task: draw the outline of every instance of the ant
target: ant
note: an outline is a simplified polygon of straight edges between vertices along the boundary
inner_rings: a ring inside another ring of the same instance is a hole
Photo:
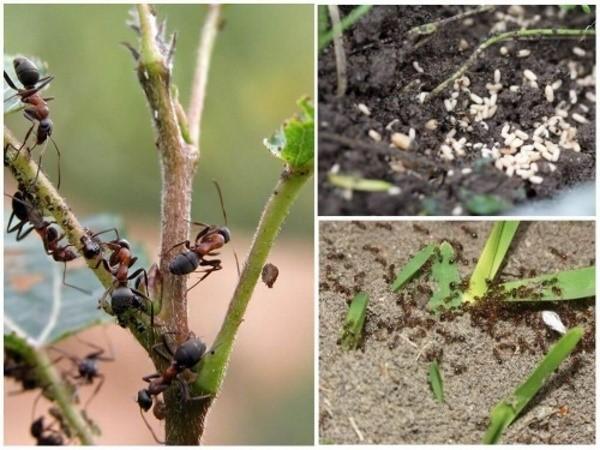
[[[417,224],[413,224],[412,226],[414,231],[425,235],[429,235],[430,233],[430,231],[426,228]]]
[[[105,350],[95,344],[86,341],[76,336],[78,340],[94,350],[94,351],[81,358],[69,354],[61,349],[54,347],[51,348],[70,360],[76,368],[76,373],[71,375],[73,379],[77,381],[77,386],[93,384],[96,379],[100,380],[97,384],[93,392],[84,405],[85,410],[98,393],[103,385],[105,380],[105,375],[99,372],[97,365],[98,361],[107,362],[111,362],[115,360],[111,347],[110,356],[104,356]]]
[[[82,245],[81,251],[85,259],[93,259],[99,256],[102,252],[103,247],[105,246],[103,242],[99,239],[97,237],[103,234],[113,231],[116,236],[116,241],[120,241],[120,237],[117,228],[111,228],[96,233],[92,233],[92,231],[88,229],[85,230],[86,234],[79,239]]]
[[[170,365],[165,369],[163,373],[154,373],[143,377],[143,380],[148,383],[147,388],[142,389],[138,392],[136,401],[140,407],[140,413],[146,425],[150,430],[154,438],[158,441],[152,429],[147,422],[142,411],[147,412],[154,404],[153,396],[156,401],[155,407],[162,402],[156,397],[167,390],[174,381],[178,381],[181,387],[183,402],[195,401],[211,397],[213,395],[203,395],[192,397],[190,395],[187,382],[183,378],[183,372],[187,369],[191,369],[199,363],[206,353],[206,345],[197,337],[191,336],[184,342],[177,347],[173,353],[166,340],[165,335],[163,335],[163,343],[156,344],[153,348],[154,351],[164,358],[170,361]],[[155,415],[164,417],[164,411],[155,410]],[[170,355],[161,350],[162,347],[166,348]]]
[[[44,416],[40,416],[39,418],[33,421],[30,428],[30,432],[32,436],[36,439],[36,445],[64,445],[65,443],[64,439],[60,432],[57,431],[52,428],[52,425],[44,425]]]
[[[189,240],[186,240],[176,244],[169,249],[165,255],[169,253],[177,247],[184,245],[187,250],[179,254],[172,259],[168,267],[170,272],[175,275],[186,275],[192,273],[200,266],[208,266],[209,268],[203,271],[204,275],[187,290],[189,291],[215,271],[222,270],[221,259],[205,259],[206,256],[216,256],[219,254],[214,252],[221,248],[230,241],[231,235],[229,228],[226,225],[221,227],[200,222],[191,222],[192,224],[204,227],[196,236],[193,246]],[[227,219],[221,189],[217,182],[213,181],[217,190],[225,222],[227,225]],[[239,276],[239,265],[237,257],[234,251],[235,258]]]
[[[150,305],[151,326],[153,326],[154,319],[153,306],[152,302],[146,295],[136,288],[132,288],[128,287],[129,281],[141,275],[143,277],[144,285],[148,287],[148,278],[146,270],[143,268],[138,269],[129,275],[129,268],[134,265],[138,258],[133,256],[131,251],[129,242],[124,239],[118,239],[102,244],[112,251],[108,259],[104,258],[99,259],[95,267],[97,269],[101,264],[114,278],[113,285],[107,289],[102,298],[110,293],[111,295],[111,309],[113,313],[117,318],[121,326],[125,327],[127,322],[123,316],[130,308],[143,309],[143,303],[139,300],[142,298],[148,301]]]
[[[468,235],[473,239],[477,239],[478,237],[478,235],[476,231],[466,225],[461,225],[461,227],[460,227],[463,232]]]
[[[20,148],[16,149],[17,153],[14,158],[18,156],[28,139],[37,124],[36,140],[34,146],[28,149],[29,153],[36,146],[44,143],[49,139],[53,144],[59,158],[57,187],[60,188],[60,150],[52,138],[53,123],[49,117],[49,109],[46,102],[55,99],[52,97],[43,98],[39,92],[47,86],[55,77],[49,76],[40,79],[40,72],[33,62],[23,57],[18,57],[13,60],[13,64],[15,72],[19,81],[23,85],[24,89],[18,88],[7,73],[8,72],[4,71],[4,78],[8,85],[17,92],[10,98],[18,96],[23,104],[31,105],[24,108],[24,117],[33,123],[27,132]],[[45,146],[39,155],[36,179],[38,177],[45,148]]]
[[[548,249],[552,255],[553,255],[565,261],[568,259],[568,256],[564,253],[553,247],[549,247]]]
[[[24,231],[24,227],[30,222],[33,224],[38,223],[42,223],[43,219],[35,208],[33,195],[27,191],[24,185],[19,184],[17,191],[13,196],[6,194],[4,195],[12,199],[12,212],[9,218],[7,229],[7,233],[17,232],[16,240],[19,241],[23,239],[31,233],[35,229],[35,225]],[[11,226],[12,222],[15,217],[20,221],[15,225]]]

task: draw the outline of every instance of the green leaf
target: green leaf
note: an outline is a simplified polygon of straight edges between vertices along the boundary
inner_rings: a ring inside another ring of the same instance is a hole
[[[519,221],[502,221],[495,223],[483,249],[469,283],[469,289],[463,296],[463,301],[474,301],[475,297],[482,297],[488,290],[487,281],[493,281],[509,249],[519,224]]]
[[[583,335],[584,331],[582,327],[575,327],[567,332],[559,341],[552,346],[546,356],[529,376],[526,381],[516,388],[514,393],[493,407],[491,413],[490,424],[483,440],[483,444],[492,444],[497,443],[505,429],[516,419],[523,409],[535,395],[539,390],[549,379],[562,362],[573,350]]]
[[[398,187],[384,180],[362,178],[354,176],[329,173],[328,176],[328,181],[336,187],[344,189],[367,192],[392,192]]]
[[[457,288],[460,281],[460,277],[455,258],[455,253],[452,247],[448,242],[444,241],[439,247],[439,253],[434,258],[431,273],[433,278],[437,283],[438,289],[434,291],[432,296],[428,303],[429,309],[433,311],[443,307],[450,308],[460,306],[462,300]]]
[[[591,297],[595,296],[595,266],[576,269],[538,276],[534,278],[511,281],[500,285],[506,292],[516,294],[507,296],[506,301],[546,301],[571,300]],[[520,291],[525,295],[519,295]],[[526,288],[520,290],[521,286]]]
[[[368,295],[362,292],[355,295],[349,308],[342,332],[341,343],[342,347],[346,350],[355,350],[359,345],[361,341],[366,315],[368,300]]]
[[[469,212],[476,215],[495,215],[509,208],[512,205],[502,198],[491,194],[474,194],[464,203]]]
[[[443,380],[439,368],[437,360],[434,360],[431,364],[429,369],[428,380],[430,384],[434,396],[438,402],[443,403],[444,401]]]
[[[314,158],[314,107],[311,103],[308,98],[302,98],[297,103],[302,112],[298,117],[293,117],[285,122],[282,127],[269,138],[263,141],[264,145],[277,157],[285,162],[293,169],[312,169]]]
[[[431,244],[423,248],[408,261],[398,274],[391,287],[391,291],[395,292],[404,286],[409,280],[413,278],[431,257],[438,246]]]
[[[5,115],[22,110],[24,106],[19,97],[12,97],[16,93],[4,80],[4,113]],[[4,70],[10,77],[17,87],[21,87],[15,72],[13,64],[13,60],[17,55],[4,55]],[[26,56],[29,60],[35,64],[40,73],[40,78],[47,75],[47,64],[37,57]],[[48,87],[47,85],[44,89]]]
[[[91,296],[64,285],[62,281],[64,264],[55,262],[44,253],[42,242],[34,231],[22,241],[16,242],[14,233],[5,236],[4,313],[5,333],[15,332],[19,336],[28,340],[31,345],[38,347],[45,346],[95,324],[112,320],[110,316],[98,309],[98,300],[105,290],[81,257],[67,264],[66,279],[68,283],[92,292]],[[101,215],[85,221],[84,225],[93,230],[101,230],[114,227],[121,228],[121,222],[113,216]],[[134,248],[134,252],[144,260],[139,248]]]
[[[346,16],[339,22],[343,31],[347,30],[371,9],[373,5],[363,5],[355,8]],[[319,27],[320,28],[319,35],[319,50],[321,50],[329,44],[333,39],[333,30],[323,31],[326,26],[326,24],[320,14]]]

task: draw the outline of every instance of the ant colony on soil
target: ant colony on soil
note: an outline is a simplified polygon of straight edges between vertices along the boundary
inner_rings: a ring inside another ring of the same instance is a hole
[[[326,444],[467,444],[499,442],[505,444],[594,443],[595,317],[595,227],[593,221],[487,222],[430,221],[426,222],[322,221],[320,225],[319,326],[320,443]],[[512,418],[496,433],[494,410],[513,401]],[[469,298],[489,261],[493,267],[484,272],[482,294]],[[560,345],[577,336],[567,351]],[[443,298],[437,304],[434,299],[443,291]]]
[[[556,6],[375,6],[342,33],[347,63],[347,91],[342,95],[335,90],[340,81],[333,43],[319,52],[319,189],[319,206],[321,215],[499,214],[541,199],[555,199],[547,207],[559,212],[572,186],[582,215],[588,214],[584,204],[588,191],[582,183],[595,180],[595,10],[567,9]],[[354,7],[340,7],[343,17],[351,13]]]

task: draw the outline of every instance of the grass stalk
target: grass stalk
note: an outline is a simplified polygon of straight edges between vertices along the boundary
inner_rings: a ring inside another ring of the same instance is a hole
[[[344,324],[341,339],[341,345],[344,350],[354,350],[358,348],[361,343],[366,315],[368,300],[368,295],[363,292],[356,294],[351,303]]]

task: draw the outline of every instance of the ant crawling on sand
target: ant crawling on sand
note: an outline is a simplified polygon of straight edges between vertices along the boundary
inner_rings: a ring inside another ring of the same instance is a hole
[[[216,250],[221,248],[230,241],[231,235],[229,228],[227,226],[227,218],[224,206],[222,193],[218,183],[214,182],[215,186],[217,190],[226,226],[209,225],[201,222],[191,222],[192,224],[204,227],[196,236],[193,246],[189,240],[178,243],[171,247],[166,253],[167,254],[177,247],[184,245],[186,250],[173,258],[169,264],[169,270],[172,274],[179,275],[186,275],[192,273],[200,266],[209,268],[199,272],[204,272],[204,275],[187,290],[189,291],[215,271],[222,270],[221,259],[206,259],[206,256],[217,256]],[[239,275],[239,265],[235,251],[234,254]]]
[[[186,369],[191,369],[198,364],[206,353],[206,345],[197,337],[191,336],[174,350],[173,352],[169,346],[164,334],[162,343],[157,344],[152,348],[157,354],[170,361],[170,365],[161,373],[154,373],[143,377],[143,380],[148,383],[147,387],[138,391],[136,403],[140,406],[140,413],[146,425],[149,429],[155,439],[159,442],[144,416],[142,410],[147,411],[153,406],[155,398],[158,405],[159,399],[156,397],[167,390],[174,381],[178,381],[181,387],[182,399],[185,402],[195,401],[205,399],[211,397],[211,395],[190,396],[188,382],[184,379],[183,374]],[[160,348],[164,348],[169,352],[167,353]]]
[[[37,123],[37,129],[35,143],[32,147],[28,148],[29,153],[37,146],[43,144],[49,140],[51,141],[55,149],[59,159],[57,188],[60,188],[60,151],[57,145],[51,136],[53,129],[53,123],[49,117],[49,109],[46,102],[55,99],[52,97],[42,97],[39,92],[46,87],[54,78],[53,76],[47,76],[40,79],[40,72],[33,62],[26,58],[22,57],[18,57],[13,60],[13,65],[19,82],[23,85],[23,89],[17,87],[5,70],[4,73],[4,78],[6,82],[16,93],[8,98],[19,97],[22,103],[26,104],[24,111],[24,117],[32,123],[23,140],[21,146],[17,149],[15,159],[26,144]],[[38,160],[38,167],[36,177],[36,181],[41,167],[42,158],[46,147],[41,150]]]

